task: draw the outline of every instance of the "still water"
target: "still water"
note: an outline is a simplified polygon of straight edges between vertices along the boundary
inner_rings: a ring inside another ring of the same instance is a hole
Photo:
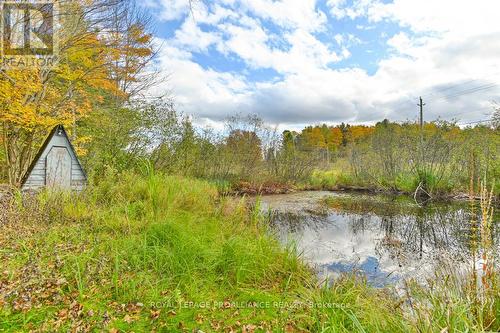
[[[471,209],[468,203],[434,203],[421,207],[409,198],[377,195],[368,195],[318,191],[280,195],[264,196],[260,199],[262,210],[270,215],[272,229],[283,243],[294,243],[305,258],[317,271],[320,277],[334,278],[340,274],[353,271],[365,276],[370,284],[378,287],[397,284],[407,278],[414,278],[424,280],[432,275],[439,266],[445,265],[462,269],[471,265]],[[495,246],[499,244],[498,228],[493,226],[493,238]],[[494,222],[499,220],[497,213]]]

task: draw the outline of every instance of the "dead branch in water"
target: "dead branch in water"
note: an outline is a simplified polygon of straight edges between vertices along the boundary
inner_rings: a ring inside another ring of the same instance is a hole
[[[425,202],[432,199],[432,196],[426,191],[422,185],[422,180],[417,187],[414,193],[413,197],[417,205],[421,206],[420,202],[417,199],[419,191],[420,191],[426,194],[427,195],[427,199],[423,202]]]

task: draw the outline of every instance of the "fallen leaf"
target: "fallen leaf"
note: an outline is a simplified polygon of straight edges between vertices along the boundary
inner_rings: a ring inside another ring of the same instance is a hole
[[[256,326],[251,324],[247,324],[249,325],[243,325],[242,329],[242,333],[254,333],[254,332],[256,328]]]
[[[161,311],[159,310],[151,310],[150,313],[150,318],[154,320],[158,318],[159,316]]]
[[[66,318],[68,314],[68,310],[67,309],[63,309],[58,312],[58,317],[61,318]]]
[[[212,329],[217,330],[221,329],[220,328],[220,323],[218,321],[214,320],[213,320],[210,325]]]

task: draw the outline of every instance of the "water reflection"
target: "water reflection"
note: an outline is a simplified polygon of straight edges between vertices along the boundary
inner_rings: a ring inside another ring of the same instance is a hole
[[[316,268],[321,276],[336,276],[344,272],[357,271],[363,274],[372,285],[381,286],[394,283],[406,277],[424,278],[432,274],[436,266],[445,261],[463,266],[470,258],[470,217],[466,204],[435,204],[421,207],[404,198],[377,196],[336,194],[328,192],[301,192],[292,194],[262,197],[262,208],[271,212],[271,223],[279,238],[285,242],[293,240],[306,257]],[[498,233],[494,232],[494,242],[498,245]]]

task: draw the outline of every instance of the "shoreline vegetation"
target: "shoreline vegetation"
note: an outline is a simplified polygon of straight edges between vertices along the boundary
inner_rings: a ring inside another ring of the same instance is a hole
[[[312,183],[298,185],[273,183],[271,184],[253,184],[246,182],[240,182],[232,186],[231,190],[221,189],[219,193],[226,195],[243,196],[247,195],[249,196],[272,195],[286,194],[304,191],[323,191],[347,193],[361,193],[405,196],[409,198],[414,198],[415,192],[383,188],[357,186],[355,185],[346,185],[310,184]],[[472,196],[468,193],[464,192],[452,192],[440,194],[432,198],[433,201],[451,201],[455,200],[460,201],[479,200],[482,198],[477,195]],[[500,204],[500,196],[494,196],[492,202],[496,205]]]
[[[354,273],[345,275],[329,283],[321,283],[292,244],[284,247],[269,233],[267,221],[258,208],[250,209],[243,198],[220,196],[216,186],[205,181],[176,176],[166,176],[147,168],[142,174],[109,172],[101,181],[79,194],[42,192],[35,196],[24,197],[16,193],[8,200],[3,200],[0,228],[0,258],[3,263],[0,282],[0,329],[7,331],[97,331],[232,332],[396,332],[495,331],[499,329],[500,300],[498,296],[498,276],[495,270],[488,270],[488,274],[476,277],[483,281],[479,289],[471,276],[456,277],[452,268],[437,272],[431,289],[409,280],[403,295],[389,288],[377,289],[368,286],[363,278]],[[491,247],[482,232],[477,241],[478,250],[484,244]],[[489,212],[486,198],[480,206],[487,222]]]

